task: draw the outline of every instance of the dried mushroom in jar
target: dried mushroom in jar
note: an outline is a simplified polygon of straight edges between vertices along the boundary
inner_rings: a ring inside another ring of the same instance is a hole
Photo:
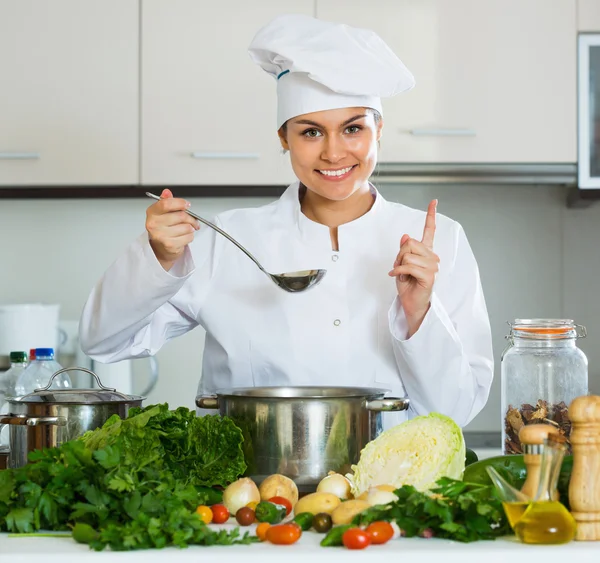
[[[556,428],[556,432],[568,439],[571,432],[571,422],[568,415],[568,407],[564,401],[555,404],[539,399],[535,406],[525,403],[516,408],[510,404],[504,417],[505,433],[505,441],[504,445],[505,453],[510,454],[519,454],[523,453],[521,443],[519,439],[519,432],[524,425],[545,423],[552,425]],[[571,453],[570,443],[567,442],[568,448],[568,453]]]

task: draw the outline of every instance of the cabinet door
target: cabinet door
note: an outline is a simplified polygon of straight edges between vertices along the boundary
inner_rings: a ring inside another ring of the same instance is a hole
[[[54,0],[47,2],[32,0],[0,0],[0,50],[2,54],[0,98],[0,185],[39,185],[138,184],[138,0]]]
[[[542,0],[369,0],[367,9],[363,0],[317,0],[318,18],[337,21],[377,31],[416,76],[416,88],[384,102],[384,135],[382,139],[381,160],[389,162],[536,162],[574,162],[576,158],[576,79],[575,0],[546,1]]]
[[[600,32],[600,0],[577,0],[578,30],[584,32]]]
[[[247,0],[222,0],[218,2],[201,2],[197,0],[143,0],[142,21],[142,183],[147,184],[168,184],[181,185],[286,184],[294,180],[288,156],[283,156],[276,129],[276,81],[251,61],[247,49],[256,32],[275,16],[284,13],[314,14],[314,0],[262,0],[249,6]]]

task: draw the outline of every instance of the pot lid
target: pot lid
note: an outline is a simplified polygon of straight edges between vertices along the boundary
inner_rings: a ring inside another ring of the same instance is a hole
[[[89,389],[78,388],[76,389],[52,389],[41,391],[37,390],[25,396],[13,398],[8,402],[29,403],[50,403],[73,404],[90,404],[123,403],[141,399],[142,397],[120,393],[115,390]]]
[[[228,396],[252,398],[282,398],[315,399],[355,398],[364,397],[370,398],[377,397],[383,397],[390,389],[358,387],[328,387],[306,386],[272,386],[270,387],[257,387],[218,389],[215,393],[220,396]]]
[[[74,367],[72,368],[64,368],[53,374],[46,387],[34,391],[24,396],[9,399],[9,402],[28,403],[50,403],[73,404],[90,404],[123,403],[143,399],[143,397],[121,393],[112,388],[105,387],[95,373],[85,368]],[[93,376],[98,384],[99,388],[77,388],[63,389],[51,388],[57,375],[68,371],[83,371]]]

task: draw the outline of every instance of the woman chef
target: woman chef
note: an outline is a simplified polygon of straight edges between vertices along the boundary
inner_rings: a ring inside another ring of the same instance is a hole
[[[147,208],[146,232],[109,268],[92,292],[82,312],[80,334],[82,349],[95,360],[110,362],[153,355],[168,341],[200,325],[207,331],[199,393],[208,394],[219,388],[302,385],[379,387],[390,389],[393,395],[410,397],[410,411],[383,414],[386,428],[415,415],[436,411],[450,416],[460,425],[466,425],[485,405],[492,380],[493,366],[490,328],[476,262],[460,224],[437,214],[434,200],[426,213],[386,201],[368,181],[374,169],[383,125],[380,99],[413,88],[414,77],[375,33],[299,15],[280,16],[259,31],[249,48],[252,59],[277,80],[277,125],[282,147],[288,150],[297,179],[276,202],[259,208],[226,211],[214,221],[251,251],[269,272],[278,273],[321,268],[328,271],[320,284],[302,293],[287,293],[270,281],[240,250],[209,228],[202,228],[184,211],[190,204],[164,189],[161,200]]]

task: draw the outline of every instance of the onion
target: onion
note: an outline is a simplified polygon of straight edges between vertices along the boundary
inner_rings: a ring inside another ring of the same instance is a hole
[[[395,521],[391,521],[390,523],[392,527],[393,531],[393,535],[391,539],[393,540],[398,538],[402,536],[402,531],[399,527],[397,523]]]
[[[317,492],[324,492],[333,494],[342,500],[346,500],[352,498],[351,491],[351,483],[345,476],[331,471],[326,477],[321,480],[317,487]]]
[[[398,500],[398,497],[392,491],[386,490],[381,487],[371,487],[368,491],[367,495],[366,500],[371,506],[378,505],[385,505]]]
[[[254,482],[249,478],[241,478],[229,485],[223,492],[223,503],[229,511],[231,515],[235,515],[239,509],[244,507],[253,502],[259,503],[261,499],[258,488]]]

